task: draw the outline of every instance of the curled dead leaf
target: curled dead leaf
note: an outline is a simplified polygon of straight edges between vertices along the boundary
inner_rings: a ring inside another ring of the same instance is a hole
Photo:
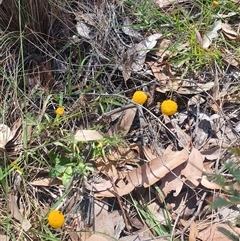
[[[23,216],[18,207],[17,202],[17,197],[11,194],[9,194],[9,205],[10,211],[13,217],[20,222],[22,229],[27,232],[31,227],[32,226],[28,219]]]
[[[240,41],[240,35],[235,31],[227,24],[225,23],[223,23],[221,24],[223,32],[225,35],[226,36],[231,40]]]
[[[175,151],[177,152],[172,151],[171,147],[169,146],[166,150],[162,157],[158,157],[149,162],[144,164],[140,167],[130,172],[127,176],[127,180],[131,183],[136,187],[141,186],[148,187],[152,185],[158,181],[178,166],[187,161],[188,157],[188,153],[186,149],[184,149],[181,151]]]
[[[205,187],[209,189],[213,189],[211,190],[216,189],[221,189],[221,187],[217,184],[213,182],[210,182],[207,178],[206,176],[201,176],[203,177],[199,180],[201,180],[201,184]]]
[[[158,157],[149,162],[144,164],[140,167],[135,169],[132,171],[126,174],[126,180],[121,179],[114,183],[115,187],[113,187],[113,183],[109,180],[98,184],[92,184],[92,189],[96,194],[96,196],[101,197],[111,197],[115,196],[117,191],[117,195],[122,196],[127,194],[131,192],[135,187],[144,186],[145,188],[151,186],[177,167],[187,161],[189,155],[186,149],[179,151],[172,151],[172,147],[170,145],[165,151],[162,157]]]

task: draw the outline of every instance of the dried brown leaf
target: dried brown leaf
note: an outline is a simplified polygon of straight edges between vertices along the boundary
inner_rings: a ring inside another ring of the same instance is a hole
[[[141,154],[142,150],[142,146],[140,146],[135,144],[131,144],[128,146],[119,146],[114,149],[107,155],[107,159],[110,161],[118,162],[120,161],[126,163],[135,163],[139,162],[139,160],[138,158]]]
[[[170,52],[169,50],[168,50],[171,43],[171,40],[167,39],[162,39],[162,40],[157,42],[156,46],[154,46],[158,49],[155,51],[153,51],[155,55],[156,54],[159,58],[158,59],[158,63],[164,62],[163,61],[165,58],[169,56]]]
[[[140,230],[136,233],[139,233],[141,235],[137,235],[137,234],[125,236],[119,239],[119,241],[167,241],[170,239],[163,237],[155,238],[151,238],[151,232],[149,235],[145,234],[146,232],[146,230]],[[135,233],[137,232],[133,232]]]
[[[144,155],[148,162],[153,160],[153,159],[157,158],[157,153],[153,153],[153,150],[150,148],[146,146],[143,146],[143,151]]]
[[[172,191],[176,191],[173,194],[176,198],[181,191],[184,183],[180,176],[181,172],[184,167],[185,163],[183,163],[183,164],[177,167],[171,172],[169,172],[166,176],[161,179],[161,183],[160,188],[162,191],[165,197]]]
[[[201,180],[201,184],[205,187],[209,189],[213,189],[211,190],[216,189],[221,189],[221,187],[217,184],[209,181],[206,176],[202,176]]]
[[[131,72],[136,72],[141,70],[144,63],[145,63],[146,55],[156,44],[158,39],[163,35],[161,34],[154,34],[149,36],[144,40],[137,44],[136,44],[126,51],[123,56],[122,65],[122,71],[124,79],[126,82],[128,80],[131,74]]]
[[[198,235],[198,231],[197,224],[193,221],[190,226],[189,241],[195,241],[198,239],[196,239]]]
[[[201,96],[202,95],[198,94],[193,96],[188,100],[188,106],[199,104],[202,104],[206,102],[206,98],[201,97]]]
[[[61,185],[62,183],[62,181],[56,178],[52,178],[48,177],[47,178],[43,178],[36,180],[32,181],[30,184],[34,186],[46,186]]]
[[[23,216],[19,210],[17,203],[17,199],[14,195],[10,194],[9,195],[9,203],[10,211],[13,217],[21,223],[21,226],[23,230],[27,232],[31,227],[32,226],[30,222]]]
[[[74,136],[75,140],[78,141],[92,141],[99,140],[103,139],[103,137],[98,131],[94,130],[78,130]]]
[[[170,145],[165,151],[162,157],[158,157],[149,162],[142,165],[141,167],[137,168],[130,172],[126,174],[126,181],[122,180],[118,180],[118,182],[115,182],[115,187],[114,189],[110,180],[99,183],[92,184],[91,189],[96,192],[96,196],[101,197],[112,197],[116,195],[116,191],[119,196],[126,195],[132,191],[136,187],[141,186],[148,187],[152,185],[168,174],[170,172],[183,163],[187,161],[189,155],[186,149],[179,151],[173,152]]]
[[[140,31],[135,30],[132,26],[133,26],[131,20],[130,22],[130,18],[129,17],[125,17],[124,20],[123,24],[122,29],[125,34],[130,36],[136,39],[136,40],[140,40],[142,39],[142,35],[138,32]]]
[[[113,186],[112,181],[108,180],[105,180],[99,183],[95,183],[90,186],[86,185],[89,190],[93,190],[94,193],[95,191],[95,196],[100,197],[115,197],[116,195],[123,196],[131,192],[135,188],[133,184],[131,183],[127,183],[123,180],[119,179],[121,180],[116,181],[115,187],[116,185],[116,191],[114,190]],[[117,193],[115,192],[117,191]]]
[[[200,33],[196,28],[195,30],[195,34],[196,42],[201,46],[203,46],[203,41],[202,37]]]
[[[118,175],[118,172],[114,164],[110,162],[106,163],[106,164],[103,162],[99,163],[101,164],[97,163],[97,168],[100,172],[104,174],[108,177],[110,178],[115,177],[119,176]]]
[[[0,241],[9,241],[10,239],[10,237],[5,235],[1,235],[0,233]],[[0,3],[1,5],[1,1]]]
[[[158,157],[151,161],[142,165],[142,166],[130,172],[127,176],[127,180],[131,183],[136,187],[141,186],[148,187],[155,183],[165,176],[168,173],[174,169],[178,166],[187,161],[188,157],[188,153],[186,149],[181,150],[183,151],[178,151],[176,152],[172,151],[171,147],[169,146],[166,150],[162,157]]]
[[[5,149],[5,147],[6,143],[10,141],[12,137],[11,135],[11,131],[9,127],[8,126],[4,124],[0,124],[0,148]]]
[[[223,32],[225,35],[226,36],[231,40],[235,40],[236,41],[240,40],[240,35],[236,32],[233,30],[232,29],[228,24],[224,23],[222,23],[222,26],[221,24]]]
[[[108,205],[104,202],[99,201],[95,201],[94,205],[95,219],[95,231],[100,232],[104,235],[105,234],[106,234],[105,238],[108,240],[113,240],[113,238],[118,239],[125,225],[123,218],[123,217],[118,210],[109,211],[108,209]]]
[[[230,231],[231,232],[235,233],[235,235],[239,235],[240,237],[240,228],[234,227],[230,227],[226,224],[222,224],[216,223],[214,224],[212,224],[207,228],[199,232],[198,238],[202,240],[203,241],[210,241],[208,240],[215,241],[220,241],[218,240],[225,241],[229,241],[229,238],[225,235],[219,231],[218,230],[217,228],[222,227]]]
[[[237,61],[233,55],[234,54],[230,54],[232,53],[225,55],[227,54],[222,54],[221,52],[221,55],[226,62],[231,65],[237,67],[239,66],[239,61]]]
[[[200,152],[194,147],[193,147],[191,152],[189,156],[189,159],[187,165],[181,172],[182,175],[185,176],[188,181],[187,184],[194,188],[198,186],[199,184],[199,183],[198,179],[202,176],[203,164],[204,158]]]
[[[120,123],[120,124],[115,127],[117,128],[115,128],[117,132],[121,132],[123,135],[124,136],[128,133],[131,127],[137,111],[137,108],[130,108],[125,111]]]
[[[214,82],[209,82],[204,84],[198,83],[197,85],[195,84],[192,85],[191,83],[184,82],[181,87],[177,90],[178,93],[183,94],[196,94],[204,92],[209,90],[214,86]]]
[[[102,241],[108,241],[108,239],[106,239],[106,238],[102,236],[97,234],[95,234],[91,235],[88,239],[87,237],[86,241],[97,241],[95,240]]]
[[[210,29],[206,31],[203,37],[202,45],[201,47],[205,49],[208,49],[212,42],[212,40],[218,37],[218,33],[217,32],[222,28],[221,24],[221,20],[217,20],[219,21],[215,21],[213,25]]]
[[[149,61],[147,62],[150,67],[152,71],[152,73],[155,77],[156,79],[160,81],[165,80],[169,80],[169,76],[163,71],[164,66],[160,64],[155,61]]]
[[[183,147],[182,145],[186,146],[191,140],[193,138],[191,137],[179,127],[179,125],[173,121],[171,123],[173,126],[179,140],[179,143],[181,147]]]
[[[215,160],[222,154],[224,150],[222,148],[221,150],[219,146],[215,146],[217,147],[214,147],[208,150],[203,150],[199,152],[203,155],[203,156],[209,160]]]

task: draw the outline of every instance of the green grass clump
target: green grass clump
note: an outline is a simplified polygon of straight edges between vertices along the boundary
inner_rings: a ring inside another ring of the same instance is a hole
[[[163,38],[170,39],[171,41],[168,50],[170,52],[168,60],[171,64],[177,66],[175,67],[187,66],[187,71],[193,70],[195,71],[204,67],[205,66],[212,66],[215,62],[221,67],[223,64],[220,46],[225,46],[223,35],[220,35],[216,41],[215,39],[209,49],[203,49],[200,45],[197,39],[195,30],[198,30],[202,36],[209,29],[210,29],[214,22],[221,19],[220,15],[226,15],[232,12],[237,12],[237,6],[230,1],[219,2],[219,5],[214,6],[213,1],[195,1],[191,4],[182,5],[174,2],[163,8],[158,7],[154,1],[130,1],[128,0],[124,2],[129,7],[129,11],[134,17],[131,27],[140,30],[144,29],[149,33],[159,32],[163,34]],[[230,44],[229,43],[227,48],[231,51],[239,51],[236,47],[234,42]]]

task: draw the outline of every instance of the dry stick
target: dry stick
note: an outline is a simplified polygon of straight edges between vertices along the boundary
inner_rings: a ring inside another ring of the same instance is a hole
[[[186,206],[182,205],[181,209],[178,214],[173,226],[170,240],[172,241],[174,236],[176,236],[176,233],[175,235],[174,231],[177,225],[180,218],[180,216],[182,213],[185,207]],[[183,202],[186,203],[187,197],[187,192],[186,194]]]
[[[204,201],[207,194],[207,192],[204,192],[201,199],[200,198],[200,202],[197,210],[193,217],[190,219],[190,221],[186,227],[182,230],[181,239],[183,241],[184,241],[184,234],[188,228],[189,228],[192,223],[196,218],[200,211],[203,204],[203,200]]]
[[[143,129],[144,129],[145,126],[147,126],[147,124],[144,118],[143,109],[142,110],[142,105],[138,105],[137,107],[138,111],[138,115],[140,124],[140,128]],[[141,140],[143,145],[144,145],[146,144],[143,136],[141,136]]]
[[[122,107],[120,107],[105,113],[100,116],[97,120],[97,121],[101,121],[100,120],[105,118],[109,118],[110,116],[123,111],[127,109],[133,108],[137,106],[133,104],[129,104]]]
[[[128,221],[125,211],[123,207],[121,199],[119,195],[116,187],[114,182],[112,178],[111,177],[109,178],[110,180],[115,193],[115,195],[117,199],[122,213],[126,228],[128,232],[131,232],[131,226]]]

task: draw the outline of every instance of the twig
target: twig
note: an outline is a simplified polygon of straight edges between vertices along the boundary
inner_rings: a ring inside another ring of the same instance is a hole
[[[178,222],[180,218],[180,216],[182,213],[185,207],[183,204],[180,211],[179,211],[176,219],[173,226],[170,240],[172,241],[174,236],[176,236],[176,233],[175,235],[174,231]],[[187,192],[186,194],[183,202],[186,203],[187,196]]]
[[[128,232],[131,232],[131,228],[132,229],[130,224],[129,223],[124,209],[122,203],[121,199],[117,191],[114,181],[113,182],[112,178],[110,178],[111,183],[114,190],[114,193],[118,201],[118,203],[120,207],[122,213],[126,228]]]
[[[97,121],[100,121],[101,119],[108,118],[112,115],[117,114],[115,113],[121,112],[127,109],[129,109],[135,107],[135,105],[133,104],[129,104],[127,105],[126,105],[122,107],[120,107],[105,113],[98,118]]]
[[[194,220],[195,220],[199,213],[203,204],[203,200],[204,201],[207,194],[207,192],[204,192],[200,200],[200,202],[197,210],[193,217],[190,219],[190,221],[187,226],[184,226],[186,227],[182,230],[181,237],[181,241],[184,241],[184,234],[190,226]]]

